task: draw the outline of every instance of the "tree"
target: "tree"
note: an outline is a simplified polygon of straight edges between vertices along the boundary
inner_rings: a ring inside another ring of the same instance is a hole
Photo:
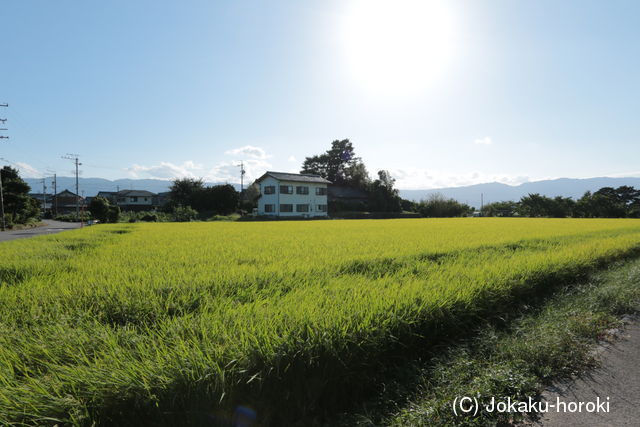
[[[30,187],[19,175],[17,170],[9,166],[5,166],[0,170],[4,200],[5,216],[9,221],[9,223],[25,223],[34,218],[38,217],[40,214],[39,202],[29,196]]]
[[[231,184],[219,185],[209,187],[205,187],[194,192],[191,198],[191,202],[185,206],[191,206],[199,212],[210,212],[218,214],[227,215],[233,212],[238,208],[239,200],[239,194]]]
[[[109,216],[110,205],[108,200],[102,197],[94,197],[87,208],[93,217],[93,218],[101,222],[108,222]]]
[[[384,212],[402,212],[401,199],[398,190],[394,188],[395,183],[395,179],[391,177],[388,171],[382,170],[378,172],[378,179],[373,182],[370,186],[369,197],[369,208],[371,211]]]
[[[110,205],[108,209],[107,220],[109,222],[113,223],[117,223],[119,219],[121,211],[120,206]]]
[[[368,174],[365,167],[360,158],[355,155],[353,144],[347,139],[342,140],[334,140],[331,145],[331,148],[322,154],[309,157],[306,157],[302,167],[301,173],[314,174],[322,176],[337,185],[344,185],[365,189],[370,182]]]
[[[418,206],[418,212],[425,217],[454,217],[465,216],[471,213],[474,209],[469,206],[452,199],[446,199],[441,193],[436,193],[429,196],[428,200],[422,200]]]
[[[518,209],[518,203],[513,201],[504,201],[500,202],[494,202],[483,206],[482,216],[493,217],[511,217],[515,215]]]
[[[194,195],[198,192],[204,189],[204,183],[202,179],[186,178],[182,178],[180,179],[175,179],[171,187],[169,196],[170,200],[170,204],[174,207],[179,205],[184,206],[188,206],[192,204]]]
[[[258,206],[258,200],[260,196],[260,187],[257,182],[253,182],[250,186],[247,187],[241,195],[241,209],[245,211],[250,211]]]

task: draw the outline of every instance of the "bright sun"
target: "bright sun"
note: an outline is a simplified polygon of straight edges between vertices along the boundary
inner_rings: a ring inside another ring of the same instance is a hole
[[[369,91],[390,94],[406,94],[422,90],[434,83],[438,75],[442,73],[452,54],[452,28],[451,15],[443,0],[355,0],[348,9],[344,23],[344,40],[349,67],[355,79]]]

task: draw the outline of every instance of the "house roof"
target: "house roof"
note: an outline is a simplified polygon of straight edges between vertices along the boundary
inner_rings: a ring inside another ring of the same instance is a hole
[[[155,193],[150,192],[145,190],[122,190],[116,193],[117,196],[129,197],[133,196],[150,197],[155,196]]]
[[[263,180],[269,176],[281,181],[305,182],[310,183],[318,183],[331,184],[330,181],[318,175],[312,174],[296,174],[292,173],[280,172],[267,171],[264,175],[257,179],[258,183]]]

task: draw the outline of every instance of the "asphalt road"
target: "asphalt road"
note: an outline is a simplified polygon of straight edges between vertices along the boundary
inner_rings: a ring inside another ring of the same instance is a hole
[[[586,407],[580,412],[559,412],[555,410],[548,412],[532,425],[549,427],[598,426],[640,426],[640,323],[636,318],[622,330],[618,332],[619,340],[601,346],[598,351],[602,366],[573,381],[557,384],[543,393],[543,401],[547,401],[550,405],[557,403],[557,398],[566,403],[573,402],[598,402],[609,402],[608,412],[587,412]]]
[[[46,225],[38,227],[21,230],[16,230],[0,232],[0,242],[23,238],[33,237],[34,236],[52,234],[68,230],[80,228],[81,223],[73,223],[50,220],[43,221]]]

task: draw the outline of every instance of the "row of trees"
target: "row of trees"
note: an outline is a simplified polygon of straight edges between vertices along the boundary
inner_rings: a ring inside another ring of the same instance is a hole
[[[4,221],[7,226],[11,228],[13,224],[25,224],[38,218],[40,214],[39,202],[29,196],[30,187],[19,175],[17,170],[8,166],[4,166],[0,171],[0,179],[2,183],[2,190],[5,216]]]
[[[522,198],[517,202],[511,201],[491,203],[485,206],[482,212],[483,216],[516,216],[539,217],[555,217],[560,218],[565,217],[588,218],[640,218],[640,191],[630,186],[623,186],[616,188],[604,187],[595,192],[586,192],[578,201],[571,198],[558,196],[553,198],[538,194],[530,194]]]

